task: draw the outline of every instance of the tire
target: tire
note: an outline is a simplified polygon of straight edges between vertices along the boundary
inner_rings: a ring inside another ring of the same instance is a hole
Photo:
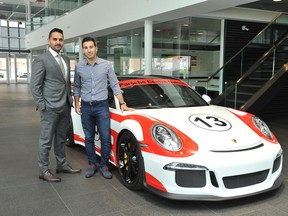
[[[139,190],[143,188],[144,170],[144,164],[142,155],[140,149],[139,144],[135,137],[131,132],[127,131],[125,131],[121,136],[118,143],[117,148],[118,170],[120,174],[123,184],[128,188],[132,190]]]
[[[70,121],[68,129],[66,136],[66,146],[71,147],[75,147],[76,145],[74,139],[74,135],[73,122],[71,117],[70,120]]]

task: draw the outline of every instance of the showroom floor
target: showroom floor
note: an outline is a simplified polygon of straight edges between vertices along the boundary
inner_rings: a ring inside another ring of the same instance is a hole
[[[114,175],[112,180],[106,180],[98,173],[93,177],[88,179],[84,177],[84,172],[77,174],[58,174],[62,179],[62,183],[49,183],[38,179],[37,159],[39,128],[39,114],[35,110],[34,104],[27,84],[10,85],[0,84],[0,187],[0,216],[76,216],[101,215],[110,216],[129,215],[133,216],[137,215],[174,216],[178,215],[225,216],[281,216],[288,215],[288,191],[285,186],[287,182],[287,166],[284,167],[285,181],[278,190],[251,197],[234,200],[219,202],[179,201],[167,200],[145,191],[131,191],[125,188],[120,182],[117,170],[111,166]],[[288,117],[277,116],[266,121],[276,135],[284,150],[284,155],[288,154]],[[87,165],[84,148],[79,146],[74,148],[67,148],[67,157],[72,167],[85,169]],[[51,169],[55,170],[55,163],[54,154],[51,153]],[[287,161],[284,156],[285,166]]]

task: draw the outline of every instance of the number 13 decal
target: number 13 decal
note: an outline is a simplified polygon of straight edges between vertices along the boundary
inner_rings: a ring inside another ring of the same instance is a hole
[[[189,118],[190,122],[199,127],[204,129],[216,131],[226,131],[230,129],[231,128],[231,124],[226,120],[220,117],[210,115],[202,114],[197,114],[195,115],[191,115]]]

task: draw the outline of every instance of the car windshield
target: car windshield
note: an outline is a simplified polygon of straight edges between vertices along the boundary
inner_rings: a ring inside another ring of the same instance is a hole
[[[140,109],[144,109],[174,107],[183,107],[200,106],[204,106],[208,105],[206,101],[202,99],[202,97],[191,88],[188,86],[183,84],[179,85],[170,83],[152,83],[151,84],[139,85],[131,85],[126,87],[122,87],[124,94],[125,101],[129,107]]]

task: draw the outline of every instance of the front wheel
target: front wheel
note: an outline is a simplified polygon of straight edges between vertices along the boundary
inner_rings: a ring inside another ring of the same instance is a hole
[[[144,164],[143,160],[138,141],[132,133],[128,131],[125,131],[121,136],[118,143],[117,147],[118,169],[119,172],[123,183],[127,188],[134,190],[138,190],[143,188],[144,168]]]

